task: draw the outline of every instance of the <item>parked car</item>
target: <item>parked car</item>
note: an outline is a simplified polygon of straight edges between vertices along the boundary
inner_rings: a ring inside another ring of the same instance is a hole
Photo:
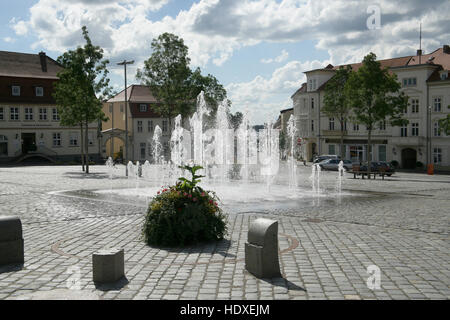
[[[387,176],[391,176],[395,171],[394,167],[389,163],[384,161],[377,161],[379,162],[373,161],[375,162],[371,162],[371,172],[379,172],[382,170],[384,170],[385,171]],[[360,167],[360,171],[367,171],[367,164],[365,164]]]
[[[319,163],[323,161],[323,160],[332,159],[340,159],[340,156],[334,155],[320,155],[322,156],[318,156],[314,158],[313,163]]]
[[[339,159],[326,159],[319,163],[319,166],[324,170],[329,170],[338,171],[340,161],[342,161]],[[352,162],[349,160],[341,160],[343,161],[343,165],[345,170],[351,170],[352,168]]]

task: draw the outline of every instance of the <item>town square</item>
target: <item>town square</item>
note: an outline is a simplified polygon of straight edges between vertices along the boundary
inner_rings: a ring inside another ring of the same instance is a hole
[[[298,300],[448,300],[450,296],[450,57],[449,30],[434,28],[428,17],[448,21],[449,3],[439,0],[435,9],[416,4],[401,17],[388,2],[375,3],[276,1],[162,1],[73,2],[38,0],[24,4],[25,16],[15,7],[2,13],[9,32],[0,35],[0,131],[0,300],[189,300],[176,311],[182,316],[252,315],[269,316],[272,310],[263,301]],[[344,20],[337,16],[326,22],[318,19],[329,13],[330,7],[350,15]],[[212,306],[207,301],[253,302],[253,304]],[[220,24],[214,15],[225,14],[227,23]]]

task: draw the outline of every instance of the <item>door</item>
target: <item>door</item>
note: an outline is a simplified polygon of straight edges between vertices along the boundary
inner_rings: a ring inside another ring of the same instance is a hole
[[[22,153],[27,153],[30,151],[36,151],[36,137],[35,133],[23,133],[21,134],[22,142]]]
[[[417,157],[417,151],[411,148],[406,148],[402,150],[402,168],[407,169],[413,169],[416,167]]]

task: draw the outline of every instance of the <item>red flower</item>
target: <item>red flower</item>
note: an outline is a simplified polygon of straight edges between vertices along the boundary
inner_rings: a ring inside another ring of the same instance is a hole
[[[205,195],[204,191],[203,193],[202,191],[201,196],[204,197]]]
[[[214,202],[214,205],[217,206],[218,205],[217,202]]]
[[[160,191],[158,191],[157,194],[160,194]]]

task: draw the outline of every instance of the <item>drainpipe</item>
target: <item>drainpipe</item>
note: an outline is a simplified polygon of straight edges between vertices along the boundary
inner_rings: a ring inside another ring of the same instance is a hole
[[[320,107],[320,91],[318,91],[318,125],[318,156],[322,155],[321,154],[321,124]]]

